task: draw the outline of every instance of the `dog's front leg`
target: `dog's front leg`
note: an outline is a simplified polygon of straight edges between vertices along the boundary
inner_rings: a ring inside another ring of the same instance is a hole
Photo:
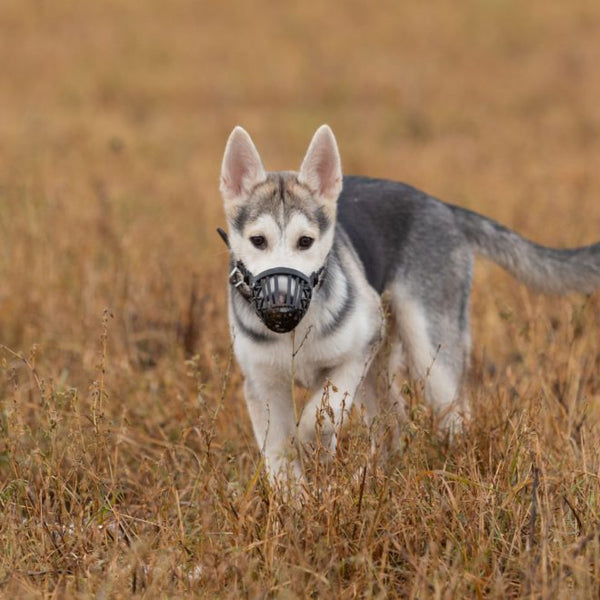
[[[338,430],[350,408],[364,377],[370,361],[362,361],[352,360],[331,370],[322,389],[315,393],[305,407],[299,423],[298,434],[299,440],[303,443],[313,444],[318,440],[322,447],[327,449],[334,453],[336,448]]]
[[[267,374],[252,379],[247,378],[245,382],[245,396],[256,439],[264,459],[267,472],[273,483],[289,480],[299,481],[302,477],[302,473],[298,459],[297,452],[292,442],[295,431],[294,414],[289,381],[282,377],[272,377]]]

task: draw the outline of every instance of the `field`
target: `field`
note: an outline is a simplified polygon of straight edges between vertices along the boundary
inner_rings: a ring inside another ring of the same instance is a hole
[[[328,466],[315,461],[304,501],[288,504],[266,484],[244,404],[240,374],[231,353],[226,310],[226,250],[214,231],[224,221],[217,185],[224,143],[234,125],[241,124],[253,135],[268,169],[297,169],[315,128],[327,121],[338,137],[345,172],[403,180],[445,200],[486,214],[540,243],[566,247],[600,240],[600,4],[593,0],[475,0],[416,3],[351,1],[344,3],[209,2],[150,0],[144,3],[4,0],[0,7],[0,403],[0,598],[517,598],[593,598],[600,591],[600,295],[546,298],[529,291],[494,265],[478,262],[473,293],[473,357],[467,393],[475,415],[463,435],[451,446],[437,439],[416,382],[407,382],[410,418],[403,431],[403,448],[387,458],[370,455],[368,433],[357,418],[348,423],[338,458]]]

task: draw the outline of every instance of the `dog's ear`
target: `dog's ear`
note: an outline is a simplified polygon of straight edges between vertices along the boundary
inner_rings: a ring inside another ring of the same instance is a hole
[[[307,186],[324,201],[335,203],[342,189],[342,175],[341,162],[337,145],[333,132],[328,125],[322,125],[315,133],[302,163],[298,176],[298,181]]]
[[[220,181],[220,190],[226,206],[230,203],[243,200],[253,187],[266,180],[266,174],[259,154],[250,136],[242,127],[236,126],[230,135],[226,145],[222,165]]]

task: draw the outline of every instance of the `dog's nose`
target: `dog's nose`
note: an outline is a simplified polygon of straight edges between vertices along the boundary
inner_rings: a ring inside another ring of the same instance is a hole
[[[284,276],[279,276],[275,279],[277,279],[275,299],[277,305],[286,305],[287,301],[288,286],[291,281],[292,280]]]
[[[275,306],[284,306],[291,303],[293,298],[295,297],[296,289],[298,284],[295,280],[286,276],[274,276],[270,283],[270,291],[272,296],[273,302]]]
[[[286,294],[282,292],[280,292],[276,298],[276,304],[278,305],[282,305],[286,304]]]

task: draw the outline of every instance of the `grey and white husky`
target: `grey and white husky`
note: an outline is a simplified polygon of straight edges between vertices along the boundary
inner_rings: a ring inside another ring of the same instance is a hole
[[[266,172],[252,139],[243,128],[235,127],[228,140],[223,159],[220,186],[230,235],[220,231],[230,250],[229,315],[234,351],[245,378],[245,395],[254,433],[272,479],[284,473],[302,477],[294,442],[314,442],[317,437],[333,451],[340,423],[355,400],[368,423],[381,414],[380,394],[376,393],[374,359],[382,347],[386,327],[381,294],[387,294],[394,323],[389,347],[382,353],[392,375],[404,368],[424,386],[425,396],[439,418],[440,428],[457,431],[469,408],[461,399],[461,385],[470,353],[469,304],[474,252],[489,258],[532,287],[549,293],[590,292],[600,286],[600,243],[575,249],[557,249],[542,247],[491,220],[470,211],[444,203],[404,183],[343,175],[337,144],[331,129],[325,124],[316,131],[298,172]],[[293,402],[293,383],[309,389],[313,395],[299,417]],[[394,383],[388,391],[401,415],[402,399]]]

